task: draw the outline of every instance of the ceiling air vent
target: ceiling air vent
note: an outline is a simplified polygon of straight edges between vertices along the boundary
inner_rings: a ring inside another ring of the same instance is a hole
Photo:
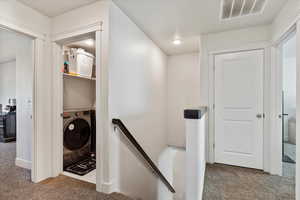
[[[231,19],[237,17],[249,16],[250,15],[259,14],[263,12],[267,0],[221,0],[221,19],[224,20]]]

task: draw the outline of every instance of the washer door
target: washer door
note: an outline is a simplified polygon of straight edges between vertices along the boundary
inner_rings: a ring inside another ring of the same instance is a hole
[[[72,150],[76,150],[80,149],[85,146],[88,142],[90,137],[91,131],[90,125],[89,124],[86,120],[79,118],[78,118],[69,122],[65,128],[64,133],[64,145],[67,149]]]

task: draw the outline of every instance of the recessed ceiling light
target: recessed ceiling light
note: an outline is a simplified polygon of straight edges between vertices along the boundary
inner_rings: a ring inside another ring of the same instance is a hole
[[[88,40],[86,40],[85,43],[89,46],[93,46],[94,44],[94,40],[90,39]]]
[[[183,42],[179,39],[175,39],[173,42],[174,45],[179,45]]]

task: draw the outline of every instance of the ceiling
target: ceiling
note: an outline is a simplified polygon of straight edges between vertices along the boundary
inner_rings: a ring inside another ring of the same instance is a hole
[[[154,42],[160,46],[163,51],[169,55],[183,53],[195,52],[198,51],[199,41],[199,35],[202,33],[209,33],[260,25],[270,24],[280,9],[288,0],[267,0],[265,8],[263,12],[257,15],[252,15],[244,17],[234,18],[230,20],[220,20],[220,16],[221,0],[112,0],[154,41]],[[51,16],[55,16],[89,3],[95,2],[95,0],[18,0],[24,3],[46,15]],[[175,37],[180,37],[183,43],[175,47],[172,43]]]
[[[283,5],[288,0],[268,0],[264,11],[259,15],[253,15],[239,18],[235,18],[231,20],[219,20],[220,14],[221,0],[113,0],[124,12],[128,14],[130,18],[134,21],[168,54],[176,54],[197,51],[198,45],[198,40],[197,36],[203,33],[209,33],[241,28],[252,26],[270,24]],[[176,35],[182,38],[183,44],[179,46],[173,46],[172,41]]]
[[[94,38],[89,38],[91,39],[86,39],[73,42],[70,43],[66,45],[67,47],[72,48],[82,48],[86,51],[95,55],[96,47],[95,49],[96,45],[95,47],[95,42]]]
[[[65,12],[78,8],[85,5],[90,4],[99,0],[17,0],[37,10],[47,16],[52,17],[62,14]]]

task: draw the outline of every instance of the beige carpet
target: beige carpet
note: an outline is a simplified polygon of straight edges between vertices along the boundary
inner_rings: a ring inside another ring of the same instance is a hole
[[[56,178],[47,180],[43,182],[38,184],[34,184],[30,182],[30,171],[20,168],[15,166],[14,162],[15,158],[16,147],[15,143],[0,143],[0,200],[130,200],[130,199],[120,194],[116,194],[106,195],[96,192],[95,185],[87,183],[74,179],[64,176],[60,176]]]
[[[207,165],[206,177],[205,178],[204,196],[203,200],[295,200],[295,182],[294,178],[274,176],[264,173],[262,171],[237,167],[228,166],[219,164],[213,165]]]
[[[95,192],[95,185],[87,183],[64,176],[60,176],[56,178],[48,180],[38,184],[34,184],[30,182],[30,172],[14,165],[16,147],[14,143],[4,144],[0,142],[0,200],[129,200],[131,199],[119,194],[106,195]],[[295,200],[295,183],[294,178],[281,177],[277,176],[271,176],[260,171],[256,170],[220,165],[207,165],[203,200]]]

